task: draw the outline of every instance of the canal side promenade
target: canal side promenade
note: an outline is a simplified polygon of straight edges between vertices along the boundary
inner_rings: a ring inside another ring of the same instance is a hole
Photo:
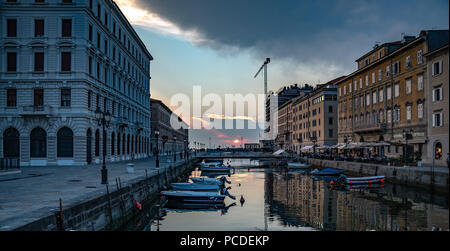
[[[101,184],[101,172],[102,164],[97,165],[81,166],[70,166],[62,167],[58,166],[38,167],[25,167],[21,168],[22,173],[0,176],[0,231],[13,230],[48,216],[53,216],[59,209],[59,199],[62,199],[63,210],[82,203],[88,201],[98,198],[107,194],[106,186]],[[109,194],[117,190],[116,179],[120,178],[121,183],[121,187],[126,187],[152,176],[169,171],[169,166],[174,164],[168,161],[174,157],[172,156],[160,157],[160,168],[155,168],[155,159],[139,160],[134,160],[134,173],[128,173],[126,167],[129,162],[107,163],[109,187]],[[179,166],[184,164],[186,160],[177,160],[175,166]]]

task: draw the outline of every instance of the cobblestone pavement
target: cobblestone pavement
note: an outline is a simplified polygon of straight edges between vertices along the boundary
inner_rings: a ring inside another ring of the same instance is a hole
[[[101,164],[80,167],[82,166],[21,167],[21,173],[0,176],[0,230],[11,230],[48,215],[59,209],[59,199],[62,199],[63,209],[71,205],[106,194],[106,185],[101,185]],[[128,162],[107,163],[109,187],[110,192],[117,190],[116,179],[120,177],[122,187],[141,179],[146,175],[150,176],[158,172],[164,172],[169,165],[170,158],[164,157],[160,157],[160,166],[159,171],[155,166],[155,159],[137,160],[134,161],[135,167],[134,173],[128,173],[126,169]],[[181,164],[185,160],[178,160],[176,164]]]

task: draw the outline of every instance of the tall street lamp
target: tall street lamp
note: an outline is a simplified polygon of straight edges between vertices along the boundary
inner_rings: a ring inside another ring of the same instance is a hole
[[[103,159],[102,168],[101,172],[102,180],[101,184],[108,184],[107,171],[105,161],[106,163],[106,136],[105,127],[107,128],[109,127],[111,118],[111,114],[107,111],[105,112],[101,111],[99,107],[98,106],[95,112],[95,117],[97,121],[99,126],[102,126],[103,134]]]
[[[176,141],[177,137],[175,136],[173,136],[174,143],[173,146],[174,160],[175,163],[176,161]]]
[[[156,168],[159,168],[159,135],[160,133],[158,129],[155,130],[156,146],[156,152],[155,150],[156,158]]]

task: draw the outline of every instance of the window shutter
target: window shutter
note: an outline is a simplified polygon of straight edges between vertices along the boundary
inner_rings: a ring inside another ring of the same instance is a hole
[[[436,114],[433,114],[433,120],[432,121],[433,127],[436,127],[436,122],[435,124],[436,121],[435,116],[436,118]]]
[[[441,61],[443,60],[439,61],[439,74],[443,73],[443,61]]]
[[[441,112],[440,115],[440,125],[438,126],[443,126],[443,112]]]
[[[442,101],[443,99],[443,92],[442,88],[439,88],[439,93],[440,95],[439,100]]]
[[[436,89],[434,89],[432,93],[432,101],[435,102],[436,101],[435,97]]]

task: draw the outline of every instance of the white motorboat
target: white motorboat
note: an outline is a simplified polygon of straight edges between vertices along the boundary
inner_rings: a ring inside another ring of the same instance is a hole
[[[211,184],[193,183],[189,183],[185,182],[187,183],[172,183],[171,185],[173,189],[177,190],[196,191],[219,191],[220,188],[218,184]]]
[[[311,167],[312,166],[306,163],[298,162],[288,162],[287,165],[288,163],[288,168],[293,169],[307,169]]]
[[[190,191],[173,190],[169,191],[162,191],[160,194],[164,196],[169,200],[186,203],[205,203],[209,204],[216,203],[223,203],[225,198],[225,195],[218,193],[220,192]]]
[[[229,184],[231,184],[231,182],[227,180],[228,179],[224,176],[222,176],[222,177],[218,179],[216,178],[198,177],[192,177],[191,179],[194,183],[209,184],[213,184],[221,186],[223,186],[225,183],[226,182]]]

